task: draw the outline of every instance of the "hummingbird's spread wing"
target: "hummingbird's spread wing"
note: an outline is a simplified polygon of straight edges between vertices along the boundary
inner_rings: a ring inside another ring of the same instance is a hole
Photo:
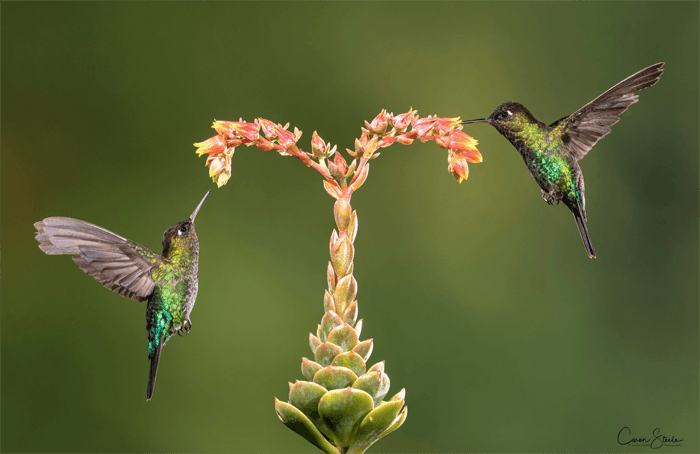
[[[40,243],[39,248],[48,255],[72,254],[74,262],[85,272],[100,282],[107,288],[128,298],[139,301],[145,301],[152,291],[155,285],[151,272],[161,262],[161,256],[136,243],[98,226],[80,220],[63,217],[50,217],[34,224],[37,231],[36,238]]]
[[[559,120],[551,125],[552,128],[560,129],[564,143],[568,145],[570,155],[577,160],[583,158],[586,154],[597,142],[610,132],[610,127],[619,121],[618,116],[626,111],[628,107],[638,101],[638,96],[634,92],[647,88],[657,83],[663,71],[661,67],[665,64],[661,62],[646,68],[625,79],[590,102],[572,114]]]

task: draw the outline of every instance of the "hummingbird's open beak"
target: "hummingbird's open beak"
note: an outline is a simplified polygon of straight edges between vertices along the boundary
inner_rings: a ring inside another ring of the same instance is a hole
[[[483,123],[488,123],[490,122],[488,118],[482,118],[484,119],[480,119],[463,121],[462,120],[461,124]]]
[[[201,207],[211,191],[210,189],[205,195],[190,217],[190,219],[193,223],[194,221],[196,216]]]

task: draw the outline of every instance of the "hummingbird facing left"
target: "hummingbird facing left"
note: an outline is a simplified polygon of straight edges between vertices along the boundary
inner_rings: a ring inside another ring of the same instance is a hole
[[[589,258],[596,258],[586,225],[585,193],[584,180],[578,161],[584,157],[597,142],[610,132],[610,127],[619,121],[618,116],[639,100],[635,92],[652,86],[657,83],[663,71],[661,62],[641,70],[617,84],[572,114],[553,123],[549,126],[539,121],[521,104],[511,101],[502,104],[487,118],[462,122],[462,124],[489,123],[511,142],[522,156],[528,169],[541,188],[543,199],[552,206],[562,201],[572,211]]]
[[[195,217],[211,191],[208,191],[190,217],[171,226],[164,232],[162,241],[163,253],[159,255],[140,245],[108,230],[84,221],[65,217],[50,217],[34,224],[40,250],[49,255],[70,254],[80,269],[101,283],[107,288],[123,296],[138,301],[147,301],[146,322],[150,368],[147,390],[147,401],[152,398],[161,351],[169,339],[175,334],[188,334],[192,325],[189,317],[195,303],[198,290],[198,266],[199,244],[194,225]]]

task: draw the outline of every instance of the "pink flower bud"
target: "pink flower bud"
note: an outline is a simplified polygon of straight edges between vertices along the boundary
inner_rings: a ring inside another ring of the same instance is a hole
[[[374,134],[382,134],[386,131],[388,123],[388,115],[386,109],[383,109],[373,120],[371,124],[366,121],[365,120],[365,124],[368,130]]]
[[[417,119],[413,125],[412,132],[416,134],[416,138],[422,139],[426,134],[432,130],[436,120],[436,117],[427,116],[429,117]]]
[[[311,144],[312,152],[313,156],[317,158],[326,157],[328,153],[329,144],[325,143],[322,138],[318,135],[315,130],[312,137]]]
[[[346,161],[342,156],[340,153],[336,153],[335,156],[334,161],[333,161],[335,165],[341,174],[346,174],[348,170],[348,166]]]
[[[257,121],[261,127],[266,138],[273,139],[277,137],[276,129],[277,131],[277,125],[270,121],[266,119],[262,118],[258,118]]]
[[[288,148],[295,144],[297,140],[295,134],[285,129],[277,128],[276,132],[277,132],[278,141],[280,145],[285,148]]]
[[[408,126],[412,124],[415,118],[416,111],[411,110],[406,113],[398,115],[392,118],[393,127],[398,131],[401,132],[405,131]]]

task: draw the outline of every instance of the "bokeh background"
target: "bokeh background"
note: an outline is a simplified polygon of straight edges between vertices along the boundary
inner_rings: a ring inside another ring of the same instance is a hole
[[[588,259],[571,215],[564,206],[548,207],[513,147],[487,124],[469,126],[485,159],[460,186],[447,172],[446,153],[432,143],[390,147],[373,164],[367,183],[352,198],[360,219],[355,262],[364,338],[375,338],[372,362],[385,360],[394,393],[406,387],[409,416],[403,427],[372,448],[386,452],[649,451],[616,444],[617,432],[628,426],[636,437],[650,437],[654,428],[682,440],[682,446],[661,448],[665,452],[698,452],[698,3],[565,3],[2,3],[2,450],[57,452],[308,452],[315,449],[277,420],[272,398],[287,399],[288,382],[300,379],[301,356],[309,357],[308,334],[320,320],[333,205],[317,173],[293,159],[243,146],[235,152],[231,183],[213,192],[196,220],[201,246],[199,295],[189,337],[173,339],[164,350],[154,400],[145,402],[147,374],[145,304],[127,300],[102,288],[65,257],[46,257],[36,246],[32,224],[48,216],[70,216],[96,223],[159,252],[162,231],[188,216],[212,183],[192,143],[212,136],[211,121],[266,118],[304,130],[300,145],[307,150],[313,130],[342,148],[351,147],[361,125],[384,108],[399,114],[413,107],[421,114],[481,119],[507,99],[521,102],[546,124],[567,115],[630,74],[662,60],[667,71],[581,163],[586,177],[589,228],[599,259]]]

